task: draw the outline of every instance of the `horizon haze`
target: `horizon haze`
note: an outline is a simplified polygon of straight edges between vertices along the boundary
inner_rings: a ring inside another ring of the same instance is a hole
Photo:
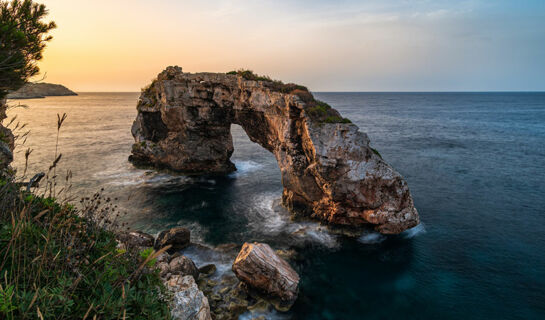
[[[258,1],[250,3],[233,0],[216,0],[208,2],[163,0],[152,2],[141,0],[108,2],[100,0],[89,3],[60,0],[43,0],[58,28],[51,33],[55,37],[48,45],[40,65],[45,82],[60,83],[78,92],[137,92],[167,66],[178,65],[186,72],[226,72],[234,69],[245,68],[283,81],[303,84],[315,92],[377,92],[544,91],[545,86],[545,2],[531,0],[514,3],[510,1],[462,1],[455,4],[448,1],[318,1]]]

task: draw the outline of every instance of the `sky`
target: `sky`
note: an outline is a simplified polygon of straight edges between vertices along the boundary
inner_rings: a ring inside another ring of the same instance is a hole
[[[347,1],[304,0],[300,1],[280,0],[269,1],[259,0],[38,0],[49,8],[49,18],[58,25],[40,63],[45,82],[61,83],[76,91],[139,91],[168,65],[178,65],[186,72],[223,72],[243,68],[284,81],[303,84],[314,91],[545,91],[545,0],[470,0],[466,1],[394,0]]]

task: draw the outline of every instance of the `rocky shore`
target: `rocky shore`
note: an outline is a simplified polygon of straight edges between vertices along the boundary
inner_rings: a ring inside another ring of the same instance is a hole
[[[159,252],[164,248],[169,248],[150,263],[157,269],[165,285],[171,293],[170,306],[172,318],[181,320],[236,319],[243,314],[248,314],[250,319],[263,319],[263,315],[275,309],[279,311],[287,311],[297,299],[299,276],[282,256],[282,251],[274,251],[269,245],[261,243],[245,243],[239,251],[240,246],[233,244],[213,248],[190,242],[190,231],[182,227],[177,227],[159,233],[157,237],[138,231],[119,233],[121,250],[124,244],[146,251],[154,248]],[[206,264],[199,266],[179,250],[190,248],[232,261],[232,270],[220,272],[215,264]]]
[[[27,83],[22,87],[18,90],[7,95],[7,99],[27,99],[44,98],[47,96],[76,96],[77,94],[64,86],[59,84],[41,83]]]

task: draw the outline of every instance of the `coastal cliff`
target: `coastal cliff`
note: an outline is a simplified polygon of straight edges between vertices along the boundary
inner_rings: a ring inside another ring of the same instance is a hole
[[[5,99],[0,99],[0,171],[1,171],[7,168],[13,160],[13,153],[15,145],[13,132],[9,128],[2,126],[3,120],[8,116],[6,115],[7,105]]]
[[[77,94],[64,86],[59,84],[41,83],[27,83],[22,87],[18,90],[7,95],[7,99],[24,99],[43,98],[47,96],[73,96],[77,95]]]
[[[294,213],[314,218],[331,224],[354,226],[373,225],[377,231],[386,234],[395,234],[417,225],[420,221],[408,187],[403,177],[384,161],[375,149],[370,148],[368,136],[328,105],[315,99],[305,87],[283,83],[254,75],[250,72],[216,73],[184,73],[180,67],[167,67],[150,86],[143,90],[137,106],[138,114],[132,128],[132,133],[135,139],[130,159],[134,162],[194,174],[224,174],[237,170],[230,160],[233,150],[233,144],[230,130],[231,124],[238,124],[244,129],[249,138],[274,154],[280,168],[284,190],[282,196],[283,204]]]

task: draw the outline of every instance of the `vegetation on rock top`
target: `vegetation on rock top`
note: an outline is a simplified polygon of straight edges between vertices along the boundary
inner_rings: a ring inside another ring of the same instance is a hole
[[[326,103],[322,101],[315,99],[309,91],[307,87],[292,83],[288,83],[286,84],[278,80],[273,80],[268,76],[261,76],[254,73],[253,71],[244,69],[238,69],[240,70],[227,72],[230,75],[237,75],[247,80],[258,81],[264,81],[271,90],[289,94],[297,95],[306,105],[305,110],[311,119],[319,123],[353,123],[348,119],[342,117],[339,112]]]

